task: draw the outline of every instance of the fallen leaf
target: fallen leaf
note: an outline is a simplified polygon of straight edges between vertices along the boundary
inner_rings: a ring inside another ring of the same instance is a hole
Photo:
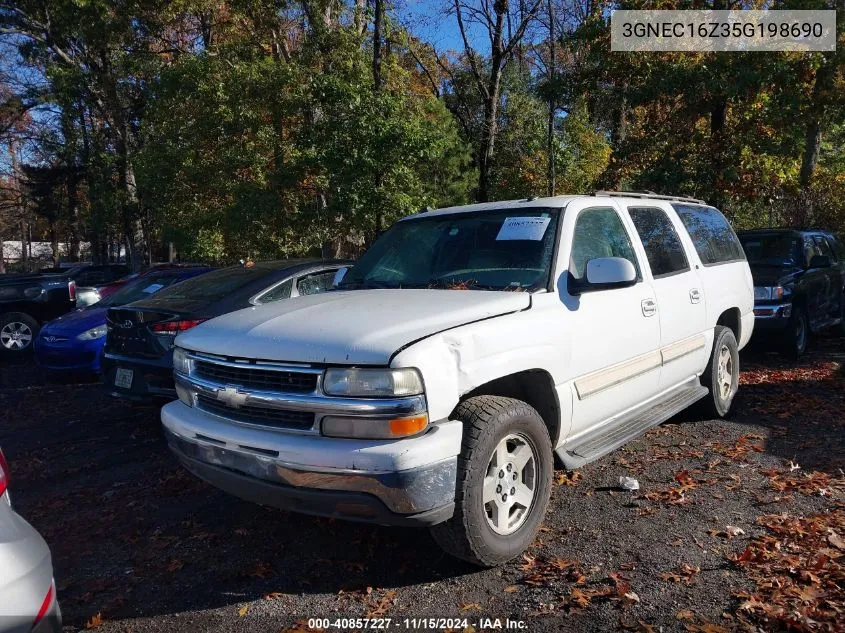
[[[87,621],[85,625],[85,629],[92,629],[97,628],[103,625],[104,621],[102,617],[100,612],[98,612]]]
[[[516,585],[512,585],[505,587],[504,592],[509,593],[514,593],[519,591],[519,587]]]
[[[281,592],[273,592],[266,594],[264,597],[265,600],[275,600],[281,598],[284,594]]]
[[[240,617],[244,617],[247,615],[248,609],[248,605],[245,605],[239,609],[238,613]]]
[[[476,610],[481,610],[481,605],[477,603],[466,603],[458,605],[461,612],[471,611]]]

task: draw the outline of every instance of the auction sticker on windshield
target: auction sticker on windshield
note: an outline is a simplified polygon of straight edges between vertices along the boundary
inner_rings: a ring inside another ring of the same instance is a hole
[[[538,241],[542,240],[550,221],[550,217],[510,217],[505,219],[501,228],[496,238],[497,241],[524,240]]]

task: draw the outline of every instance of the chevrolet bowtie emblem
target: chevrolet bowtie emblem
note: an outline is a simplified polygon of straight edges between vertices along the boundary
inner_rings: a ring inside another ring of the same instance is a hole
[[[248,398],[248,394],[239,391],[237,387],[232,386],[228,386],[217,391],[217,399],[229,407],[237,409],[246,404]]]

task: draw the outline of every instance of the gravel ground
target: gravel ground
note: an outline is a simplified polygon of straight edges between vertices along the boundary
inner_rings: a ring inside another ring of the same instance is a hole
[[[748,606],[749,597],[762,590],[752,544],[772,542],[771,530],[757,522],[762,515],[827,518],[819,574],[841,558],[845,528],[841,523],[845,486],[844,341],[827,337],[797,364],[761,352],[743,353],[743,382],[731,421],[701,420],[687,413],[575,474],[558,471],[545,526],[526,556],[496,570],[479,570],[442,555],[425,530],[371,527],[295,515],[246,503],[210,488],[181,469],[164,446],[156,409],[133,407],[105,396],[97,383],[48,383],[28,361],[0,361],[0,441],[12,467],[11,490],[15,506],[50,543],[66,630],[97,628],[103,631],[306,631],[308,617],[385,616],[401,622],[414,616],[467,618],[470,630],[495,630],[495,618],[509,618],[531,631],[683,631],[776,630],[779,624],[760,615],[770,607]],[[803,596],[800,608],[839,613],[845,579],[835,575],[825,589]],[[621,475],[634,476],[642,488],[626,493],[617,487]],[[815,630],[843,630],[843,620],[834,617]]]

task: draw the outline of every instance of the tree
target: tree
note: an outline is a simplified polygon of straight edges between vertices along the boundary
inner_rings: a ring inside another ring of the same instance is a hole
[[[480,201],[488,201],[490,194],[490,180],[494,159],[496,138],[499,130],[499,111],[501,103],[501,85],[503,73],[536,16],[542,0],[531,0],[530,4],[519,3],[519,8],[513,9],[509,0],[475,1],[454,0],[453,8],[464,47],[464,51],[474,83],[483,103],[483,123],[478,141],[477,158],[479,178],[476,198]],[[467,26],[477,26],[488,34],[491,58],[486,62],[471,43]],[[455,84],[454,89],[461,89]]]

